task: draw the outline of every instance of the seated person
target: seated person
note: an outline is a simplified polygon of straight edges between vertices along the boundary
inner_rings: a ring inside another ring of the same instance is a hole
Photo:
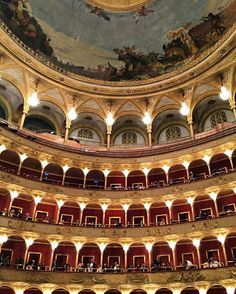
[[[119,265],[118,262],[115,262],[113,268],[113,272],[120,272],[120,270],[121,270]]]
[[[221,263],[217,261],[212,257],[210,257],[209,260],[209,266],[210,268],[214,268],[221,267]]]
[[[128,265],[127,270],[127,272],[132,272],[133,270],[132,266],[130,265]]]
[[[161,265],[160,258],[157,258],[153,260],[152,265],[152,271],[158,271],[159,270]]]
[[[194,265],[193,264],[190,260],[185,260],[183,263],[183,268],[186,270],[194,269]]]
[[[14,217],[15,215],[15,210],[13,209],[11,209],[9,213],[9,217]]]
[[[114,223],[114,227],[118,228],[122,227],[122,224],[117,220],[115,224]]]
[[[1,255],[0,260],[0,266],[3,267],[8,267],[10,265],[9,256],[10,255]]]
[[[5,208],[0,212],[2,216],[8,216],[8,213],[7,208]]]
[[[39,265],[39,269],[42,271],[46,271],[46,264],[47,263],[43,262]]]
[[[96,272],[96,267],[97,269],[96,263],[95,263],[93,258],[90,258],[87,268],[88,268],[88,272]]]
[[[160,226],[165,225],[166,225],[166,222],[164,218],[162,218],[159,224]]]
[[[27,220],[30,221],[32,220],[32,217],[30,217],[29,213],[26,213],[24,218],[27,222]]]
[[[140,268],[140,271],[143,272],[148,272],[148,267],[144,264],[146,263],[143,263]]]

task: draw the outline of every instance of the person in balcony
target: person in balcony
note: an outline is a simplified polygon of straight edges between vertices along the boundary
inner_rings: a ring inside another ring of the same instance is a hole
[[[7,208],[4,208],[2,212],[1,210],[1,215],[4,216],[8,216],[8,212]]]
[[[0,261],[0,267],[8,267],[10,265],[9,256],[10,255],[4,255],[6,256],[2,255],[1,254]]]
[[[146,264],[144,263],[143,263],[140,268],[140,271],[143,272],[148,272],[148,268]]]
[[[164,218],[162,218],[159,224],[160,226],[165,225],[166,225],[166,222]]]
[[[29,213],[26,213],[24,219],[27,221],[32,221],[32,216],[31,218]]]
[[[9,213],[9,217],[14,217],[15,215],[15,210],[13,209],[11,209]]]
[[[209,263],[209,267],[212,268],[214,268],[221,267],[221,263],[213,258],[214,257],[210,257],[208,263]]]
[[[120,266],[117,261],[116,263],[115,261],[113,268],[113,272],[120,272],[121,268],[120,270]]]
[[[189,270],[194,269],[194,265],[190,260],[187,260],[183,261],[182,265],[183,263],[183,267],[185,270]]]
[[[88,272],[96,272],[97,267],[95,262],[94,261],[93,257],[92,259],[91,257],[87,266]]]
[[[160,258],[155,258],[152,263],[152,269],[150,270],[155,271],[156,271],[160,270],[161,262],[160,263]]]

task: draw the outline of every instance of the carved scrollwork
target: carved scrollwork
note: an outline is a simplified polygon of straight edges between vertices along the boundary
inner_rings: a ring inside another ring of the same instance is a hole
[[[187,271],[185,272],[174,274],[168,279],[168,282],[184,282],[184,283],[200,281],[204,281],[206,278],[202,273],[198,272],[193,272]]]
[[[145,274],[137,273],[138,274],[127,275],[126,279],[126,283],[129,284],[129,283],[134,284],[139,284],[148,283],[149,281],[149,277],[146,273],[146,276]]]

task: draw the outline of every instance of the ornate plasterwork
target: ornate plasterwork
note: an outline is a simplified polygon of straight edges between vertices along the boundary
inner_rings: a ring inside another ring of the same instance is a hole
[[[9,56],[32,72],[37,73],[39,77],[44,77],[52,82],[60,84],[60,86],[81,93],[85,93],[103,98],[132,98],[143,97],[145,95],[152,95],[166,91],[173,90],[180,86],[185,86],[189,83],[208,76],[232,64],[235,60],[235,54],[234,50],[235,46],[236,28],[236,24],[233,25],[215,45],[204,51],[199,57],[194,60],[190,60],[182,67],[176,70],[158,77],[144,81],[116,82],[100,81],[83,77],[63,70],[29,48],[24,44],[0,21],[0,27],[1,51]],[[224,57],[224,63],[221,62]]]
[[[0,231],[3,235],[6,231],[8,235],[20,234],[24,240],[29,235],[35,239],[51,239],[55,238],[60,241],[65,240],[74,243],[78,241],[85,242],[92,242],[99,243],[99,240],[102,238],[104,242],[108,243],[115,239],[119,243],[133,243],[137,242],[140,243],[150,241],[156,242],[161,241],[167,241],[173,239],[194,239],[197,235],[202,237],[212,235],[214,236],[221,233],[230,234],[231,232],[235,232],[235,225],[236,215],[226,217],[195,222],[191,222],[183,224],[178,224],[169,226],[149,227],[136,228],[134,231],[133,228],[122,228],[118,230],[110,228],[94,229],[83,227],[57,225],[53,225],[34,222],[25,221],[12,218],[0,217]]]
[[[140,7],[140,6],[149,4],[153,0],[88,0],[88,3],[95,6],[100,7],[100,8],[115,12],[123,12],[132,11]]]
[[[12,270],[1,268],[0,273],[1,284],[10,286],[19,289],[19,281],[22,289],[26,289],[33,285],[38,285],[40,289],[51,289],[51,293],[55,289],[61,288],[76,291],[72,293],[77,293],[82,290],[88,288],[95,291],[95,293],[104,293],[109,289],[117,289],[124,293],[130,293],[133,289],[141,288],[147,291],[151,289],[153,294],[159,289],[164,288],[179,289],[183,289],[189,286],[189,283],[198,289],[199,287],[207,289],[214,285],[222,285],[224,286],[235,285],[234,280],[236,273],[234,268],[223,268],[188,271],[181,271],[177,273],[173,272],[145,273],[126,273],[118,274],[107,273],[104,275],[99,275],[91,273],[86,274],[72,273],[43,272],[33,271],[26,271]]]

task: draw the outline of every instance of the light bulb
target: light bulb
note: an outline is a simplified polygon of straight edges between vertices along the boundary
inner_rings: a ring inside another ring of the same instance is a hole
[[[31,107],[37,107],[39,105],[39,101],[37,92],[35,90],[28,98],[28,102]]]
[[[74,107],[73,107],[69,110],[68,114],[68,118],[72,121],[76,119],[77,117],[77,113]]]
[[[149,113],[149,112],[146,111],[143,118],[143,123],[146,125],[150,125],[152,121],[152,119]]]
[[[107,126],[112,126],[113,125],[115,120],[114,121],[113,114],[110,112],[109,112],[105,121],[106,121]]]
[[[224,101],[225,101],[229,100],[230,96],[230,91],[229,93],[228,89],[224,86],[221,87],[220,98]]]
[[[182,102],[181,105],[180,112],[182,116],[186,116],[189,115],[190,111],[190,110],[187,104],[185,103],[187,102]]]

